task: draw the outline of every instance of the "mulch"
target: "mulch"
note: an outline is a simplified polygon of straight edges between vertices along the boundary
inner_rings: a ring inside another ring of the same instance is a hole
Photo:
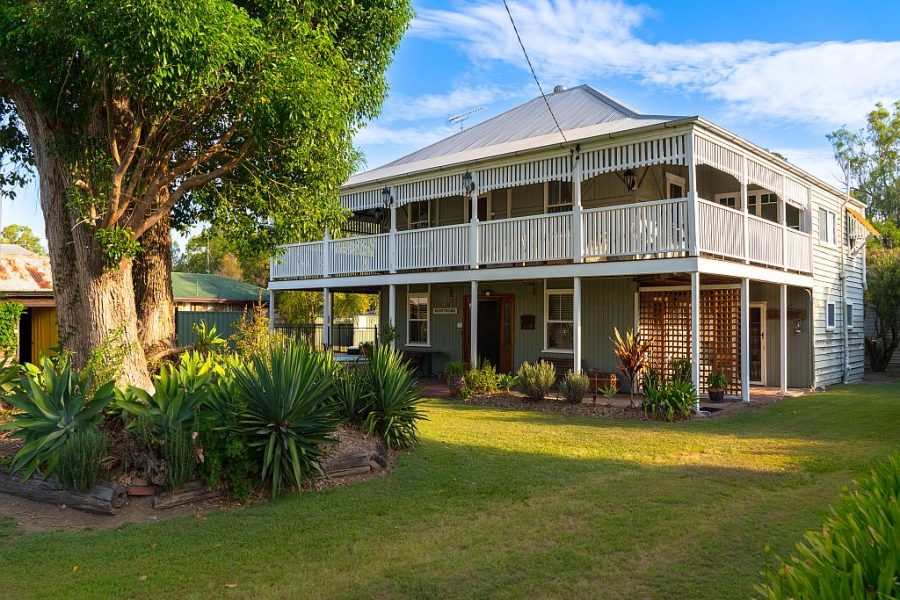
[[[621,406],[603,403],[598,400],[597,404],[584,402],[580,404],[573,404],[560,399],[533,400],[526,397],[507,394],[477,397],[459,401],[469,404],[498,408],[562,414],[574,416],[603,417],[633,420],[648,420],[640,407]]]

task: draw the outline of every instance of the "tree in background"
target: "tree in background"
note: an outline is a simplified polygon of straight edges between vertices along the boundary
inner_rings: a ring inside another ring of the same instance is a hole
[[[882,372],[886,370],[896,349],[900,343],[900,249],[873,248],[868,258],[867,273],[868,285],[865,294],[866,305],[872,311],[874,324],[874,335],[865,337],[865,347],[870,366],[874,372]]]
[[[276,293],[275,307],[278,312],[285,320],[294,325],[304,325],[316,323],[316,318],[323,314],[323,294],[318,292],[284,291]],[[369,294],[335,293],[333,301],[334,320],[344,320],[376,310],[378,306],[378,296]]]
[[[39,254],[47,254],[39,238],[33,232],[29,226],[23,226],[15,224],[9,224],[0,231],[0,243],[15,244],[33,252]]]
[[[267,287],[269,276],[269,251],[263,248],[259,249],[251,246],[233,243],[230,237],[216,234],[213,228],[209,228],[192,237],[187,243],[184,250],[173,264],[174,271],[200,273],[213,273],[248,282],[261,287]]]
[[[180,228],[200,220],[217,223],[243,245],[263,247],[316,236],[326,224],[337,225],[346,214],[337,201],[337,191],[359,158],[351,139],[362,123],[378,113],[386,91],[384,72],[412,16],[408,0],[245,0],[144,0],[138,3],[107,0],[9,0],[0,11],[0,156],[6,166],[0,184],[9,185],[32,163],[38,174],[49,252],[56,285],[55,293],[61,338],[80,364],[114,331],[123,331],[123,342],[135,349],[125,358],[120,383],[150,386],[145,350],[137,340],[149,317],[174,324],[172,310],[153,311],[170,289],[171,246],[168,223]],[[143,275],[134,279],[135,258]],[[137,310],[141,301],[149,303],[148,310]]]

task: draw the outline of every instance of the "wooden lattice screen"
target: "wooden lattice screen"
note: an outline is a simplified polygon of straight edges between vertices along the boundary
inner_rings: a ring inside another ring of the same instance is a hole
[[[724,372],[730,381],[728,393],[740,394],[740,290],[735,288],[701,290],[700,351],[700,377],[701,391],[705,391],[707,378],[713,367]],[[689,290],[652,290],[640,292],[639,312],[641,335],[651,342],[651,360],[655,368],[668,377],[672,376],[671,362],[684,358],[691,360],[691,310]]]

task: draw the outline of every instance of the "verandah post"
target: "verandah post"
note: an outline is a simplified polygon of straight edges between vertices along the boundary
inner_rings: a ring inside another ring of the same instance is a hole
[[[323,288],[323,344],[326,348],[330,348],[332,344],[332,337],[331,333],[332,327],[332,298],[330,288]]]
[[[572,155],[572,249],[573,261],[576,263],[582,263],[584,254],[583,233],[583,216],[581,181],[581,159],[579,150],[577,148]]]
[[[787,367],[788,363],[787,336],[787,284],[780,284],[779,323],[780,338],[779,340],[780,348],[780,375],[779,379],[780,385],[780,391],[783,396],[787,391]]]
[[[750,355],[749,322],[750,299],[749,286],[750,280],[744,277],[741,281],[740,324],[740,345],[741,367],[741,391],[742,401],[746,402],[750,402]]]
[[[699,340],[700,332],[700,274],[698,270],[691,273],[691,351],[692,373],[692,381],[697,397],[695,404],[695,409],[699,414],[700,408],[700,402],[699,398],[700,390],[700,344]]]
[[[476,280],[472,280],[470,290],[470,324],[469,331],[470,351],[469,353],[470,363],[473,367],[478,365],[478,283]]]
[[[699,256],[699,240],[698,236],[699,214],[699,206],[697,200],[696,160],[694,154],[693,131],[686,136],[686,155],[688,170],[688,217],[689,233],[688,237],[689,245],[689,255],[694,256]]]
[[[574,277],[573,282],[573,372],[578,373],[582,371],[582,277]]]
[[[396,338],[396,285],[391,283],[388,287],[388,314],[389,326],[395,333],[390,342],[392,348],[396,349],[397,345]]]
[[[388,242],[389,262],[389,273],[396,273],[398,261],[397,252],[397,240],[396,236],[397,232],[397,214],[396,203],[391,198],[390,202],[390,226]]]

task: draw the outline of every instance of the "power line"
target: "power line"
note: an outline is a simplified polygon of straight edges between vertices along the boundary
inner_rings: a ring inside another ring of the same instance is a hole
[[[534,68],[530,59],[508,5],[507,0],[503,0],[503,4],[505,8],[517,38],[519,45],[522,50],[531,73],[544,101],[553,120],[565,143],[568,144],[568,141],[550,105],[546,95],[543,90]]]

